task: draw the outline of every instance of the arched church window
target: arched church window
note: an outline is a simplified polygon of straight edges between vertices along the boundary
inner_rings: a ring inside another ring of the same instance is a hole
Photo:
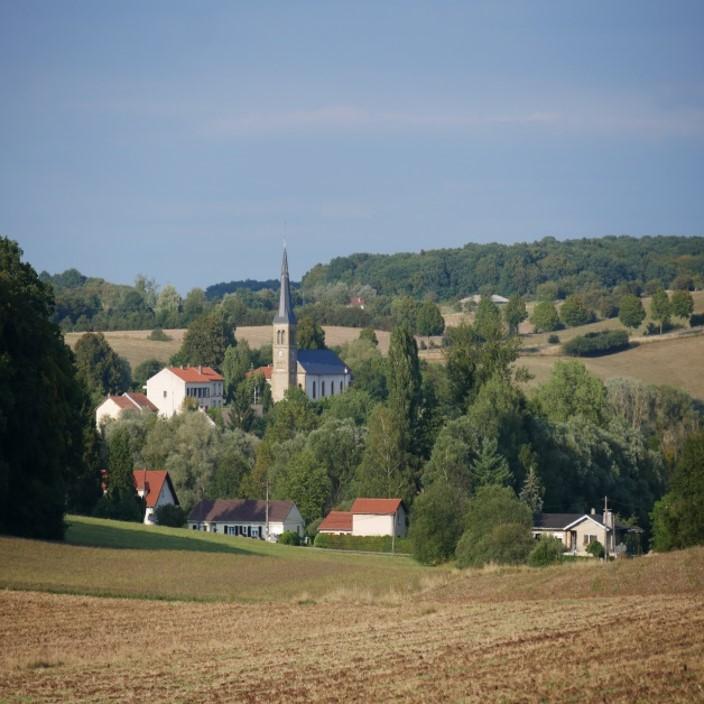
[[[315,399],[316,397],[316,383],[314,380],[312,383],[312,398]]]
[[[324,397],[325,395],[325,381],[322,381],[321,384],[321,397]]]

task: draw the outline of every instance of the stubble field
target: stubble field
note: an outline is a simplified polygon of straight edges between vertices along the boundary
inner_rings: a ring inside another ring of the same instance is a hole
[[[324,554],[316,550],[268,546],[256,559],[289,565],[275,576],[287,586],[278,593],[267,568],[259,574],[267,596],[254,604],[238,591],[234,572],[232,593],[227,597],[210,594],[208,602],[87,596],[8,588],[0,592],[0,702],[348,702],[406,701],[417,702],[704,702],[704,611],[704,548],[610,564],[580,563],[543,569],[514,568],[459,572],[416,567],[402,558]],[[167,584],[178,574],[194,576],[182,597],[200,599],[211,578],[232,567],[241,555],[213,551],[204,554],[219,559],[206,570],[197,560],[200,551],[162,549],[172,557],[155,568]],[[125,572],[148,569],[148,560],[139,568],[130,562],[134,548],[90,548],[105,554],[81,553],[85,545],[59,546],[80,553],[79,561],[63,554],[69,574],[80,564],[112,561]],[[355,568],[319,589],[295,592],[296,571],[333,558],[327,569]],[[373,564],[389,567],[388,583],[365,574]],[[58,566],[37,561],[34,571],[37,583]],[[5,551],[0,569],[6,585],[13,572]],[[29,553],[43,543],[16,541]],[[160,552],[152,543],[145,556]],[[135,535],[127,536],[126,544],[135,546]],[[89,528],[77,540],[90,540]]]

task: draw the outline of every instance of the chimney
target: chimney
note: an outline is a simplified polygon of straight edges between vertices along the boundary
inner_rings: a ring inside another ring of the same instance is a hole
[[[202,373],[202,365],[199,365],[198,367],[198,371],[201,375]]]
[[[590,513],[591,516],[595,516],[596,515],[596,511],[594,507],[592,507]]]

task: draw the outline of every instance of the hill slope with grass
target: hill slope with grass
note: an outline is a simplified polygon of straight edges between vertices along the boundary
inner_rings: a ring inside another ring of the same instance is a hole
[[[0,538],[0,639],[0,702],[192,701],[305,702],[381,701],[548,702],[698,702],[704,690],[704,612],[704,547],[612,563],[582,562],[543,568],[490,568],[463,571],[419,567],[406,558],[337,554],[228,537],[71,517],[67,544]],[[108,593],[128,598],[91,596]]]

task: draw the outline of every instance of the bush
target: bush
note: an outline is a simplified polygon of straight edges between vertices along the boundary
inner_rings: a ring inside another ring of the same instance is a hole
[[[136,494],[132,495],[127,492],[121,492],[113,490],[104,494],[98,501],[94,509],[93,514],[95,517],[141,523],[143,521],[145,509],[143,500],[139,498]]]
[[[426,490],[418,496],[414,504],[411,523],[410,538],[414,558],[423,564],[435,564],[448,560],[454,555],[458,541],[463,531],[464,515],[466,508],[466,502],[461,492],[441,481],[436,481]]]
[[[560,340],[559,336],[555,334],[550,334],[547,339],[549,344],[559,344]]]
[[[354,550],[374,552],[391,553],[392,543],[391,536],[367,536],[335,535],[322,533],[318,533],[315,538],[314,543],[315,547],[348,550]],[[411,544],[409,538],[395,538],[395,553],[411,553]]]
[[[602,559],[605,555],[605,550],[602,544],[598,540],[594,540],[589,543],[586,550],[589,554],[596,558]]]
[[[285,545],[292,545],[297,546],[301,544],[301,539],[297,532],[293,531],[284,531],[278,538],[278,543]]]
[[[512,489],[496,485],[486,485],[479,488],[474,497],[469,501],[466,522],[466,529],[459,542],[456,551],[457,563],[459,567],[480,566],[489,562],[515,564],[525,560],[533,546],[530,530],[532,519],[531,512],[527,505],[518,499]]]
[[[154,341],[161,341],[166,342],[172,340],[172,337],[168,336],[164,332],[161,328],[154,328],[150,333],[147,339]]]
[[[160,506],[156,509],[155,514],[156,520],[158,525],[172,527],[183,527],[186,522],[186,512],[179,506],[168,504]]]
[[[542,536],[528,556],[528,564],[533,567],[540,567],[563,561],[564,544],[558,539],[551,536]]]
[[[690,316],[689,321],[690,327],[700,326],[704,325],[704,314],[700,313],[694,313]]]
[[[590,333],[586,335],[576,337],[562,345],[565,353],[571,356],[589,357],[605,355],[620,351],[628,348],[629,344],[629,340],[627,332],[623,330],[615,330],[611,331],[602,331]]]

